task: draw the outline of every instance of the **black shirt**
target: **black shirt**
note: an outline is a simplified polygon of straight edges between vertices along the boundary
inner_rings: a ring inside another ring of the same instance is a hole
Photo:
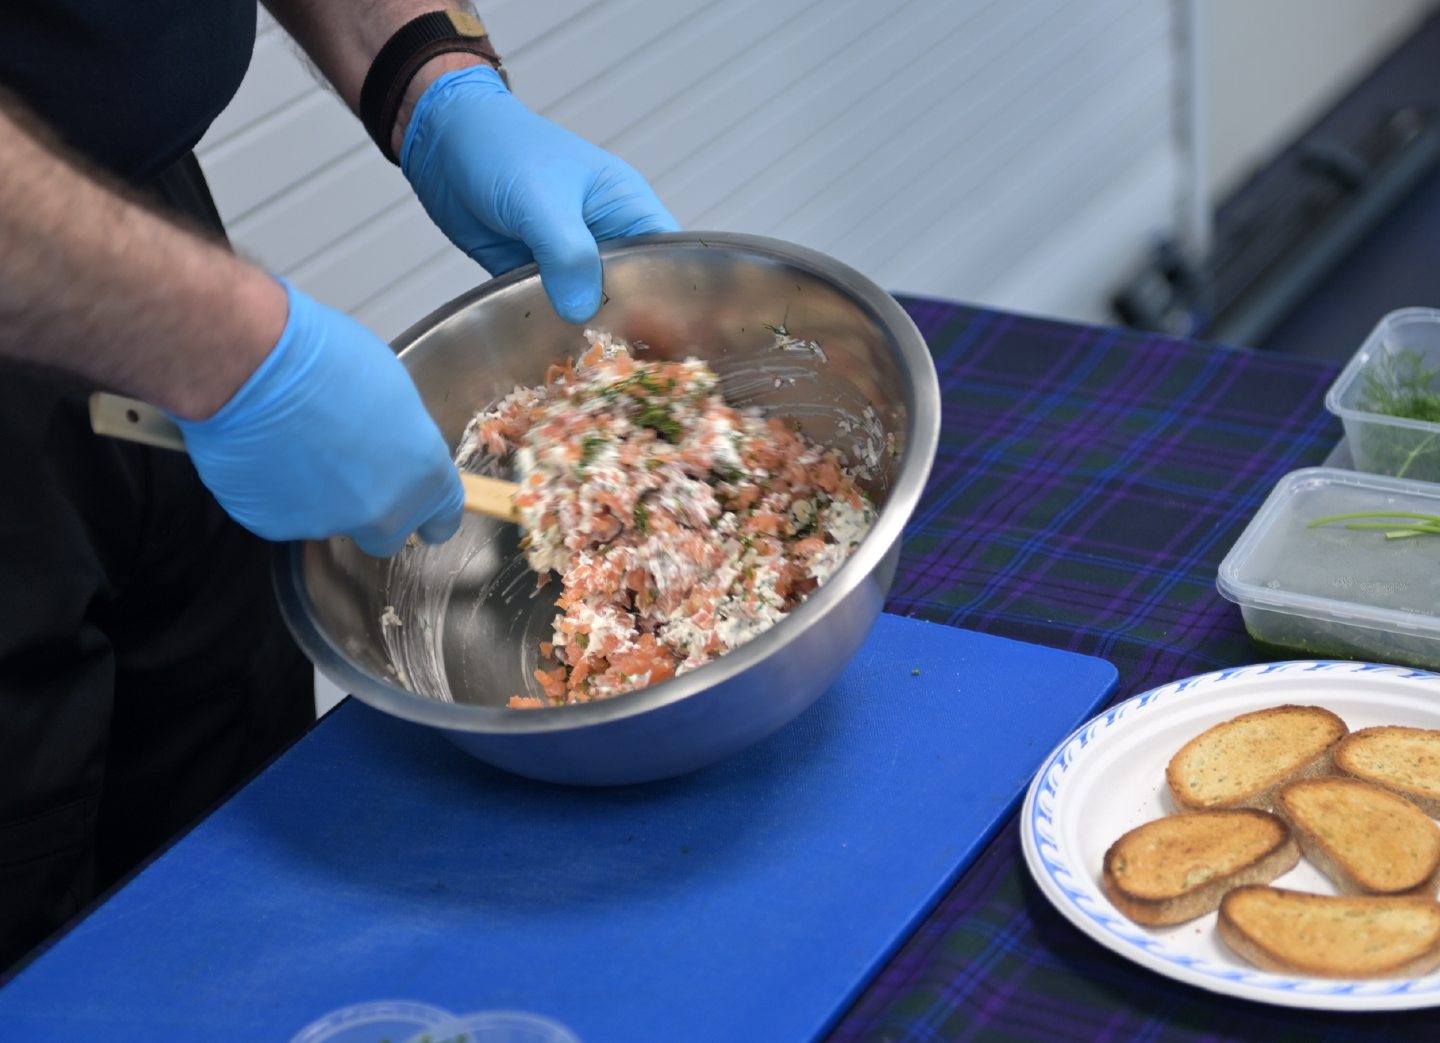
[[[191,150],[237,90],[253,52],[257,15],[256,0],[0,0],[0,82],[70,146],[128,180],[142,180]]]

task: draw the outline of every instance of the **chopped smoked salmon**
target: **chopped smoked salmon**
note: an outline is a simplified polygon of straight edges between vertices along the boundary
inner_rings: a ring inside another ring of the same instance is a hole
[[[791,423],[735,409],[722,399],[716,374],[702,361],[637,360],[622,340],[587,329],[588,346],[577,360],[549,367],[544,386],[521,388],[471,420],[456,460],[515,470],[522,489],[515,499],[526,531],[526,557],[543,579],[554,570],[562,579],[552,637],[541,645],[542,666],[533,673],[541,694],[516,695],[509,705],[527,708],[604,699],[687,672],[757,636],[798,605],[844,562],[873,523],[874,511],[841,454],[810,443]]]

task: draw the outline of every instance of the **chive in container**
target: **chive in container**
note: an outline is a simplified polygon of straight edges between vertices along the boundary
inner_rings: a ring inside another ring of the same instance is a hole
[[[1350,659],[1440,670],[1440,484],[1324,467],[1297,470],[1282,478],[1220,565],[1216,583],[1220,594],[1239,605],[1248,634],[1266,659]]]

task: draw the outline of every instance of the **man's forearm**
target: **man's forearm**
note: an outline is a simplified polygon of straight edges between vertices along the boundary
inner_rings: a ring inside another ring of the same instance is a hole
[[[263,0],[266,6],[306,52],[352,111],[358,113],[361,87],[373,59],[385,42],[404,24],[426,12],[450,10],[472,12],[473,6],[463,0]],[[425,88],[443,73],[488,62],[477,54],[455,53],[437,56],[420,69],[411,82],[394,127],[396,153],[409,117]]]
[[[284,289],[264,272],[242,261],[223,246],[186,231],[84,173],[22,126],[16,108],[0,104],[0,293],[0,355],[58,366],[154,403],[187,418],[204,418],[224,404],[274,346],[283,329],[288,309]]]

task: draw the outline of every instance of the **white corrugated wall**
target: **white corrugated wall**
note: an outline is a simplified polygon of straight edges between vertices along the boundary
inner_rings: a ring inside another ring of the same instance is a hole
[[[511,70],[516,90],[532,108],[627,158],[648,177],[684,226],[774,235],[832,254],[889,288],[1078,318],[1103,318],[1105,297],[1132,267],[1152,238],[1175,227],[1186,170],[1177,136],[1174,13],[1171,0],[483,0],[480,9]],[[384,161],[334,95],[317,86],[288,39],[264,16],[254,62],[240,94],[201,144],[200,155],[236,244],[324,301],[349,311],[387,338],[485,276],[428,222],[397,170]]]
[[[684,226],[774,235],[835,255],[887,288],[1079,319],[1104,319],[1107,294],[1130,273],[1153,238],[1173,231],[1188,199],[1177,90],[1176,22],[1181,0],[1001,0],[482,0],[481,10],[521,97],[539,112],[623,156],[647,176]],[[486,276],[433,227],[404,182],[334,95],[318,85],[288,38],[262,15],[254,62],[237,98],[212,128],[198,151],[236,245],[320,299],[355,315],[387,340]],[[320,677],[316,697],[323,712],[342,694]]]

